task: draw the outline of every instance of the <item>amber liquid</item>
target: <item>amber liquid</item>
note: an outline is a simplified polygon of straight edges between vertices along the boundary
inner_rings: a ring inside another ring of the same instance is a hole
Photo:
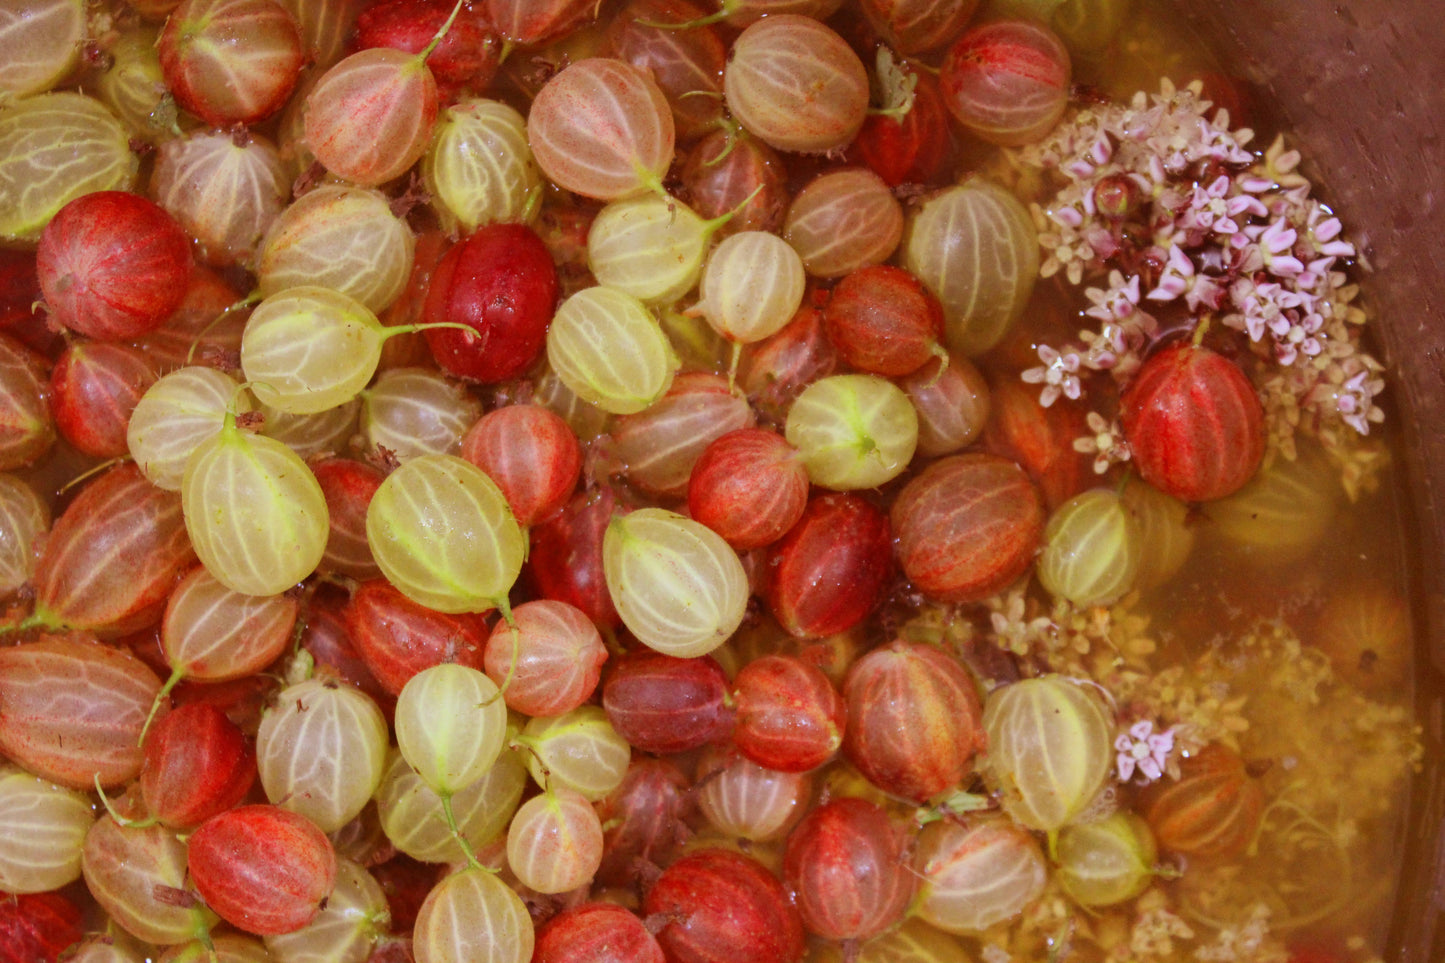
[[[1199,542],[1186,568],[1145,602],[1164,655],[1188,662],[1212,650],[1228,649],[1265,619],[1279,619],[1308,649],[1332,651],[1337,675],[1378,704],[1404,708],[1414,706],[1415,648],[1409,607],[1411,555],[1406,527],[1409,510],[1403,479],[1393,467],[1383,469],[1375,491],[1331,502],[1320,541],[1301,553],[1261,544],[1243,547],[1210,536],[1215,523],[1207,504],[1197,512]],[[1232,694],[1245,695],[1250,729],[1239,737],[1241,751],[1279,803],[1268,815],[1255,848],[1264,855],[1279,841],[1270,834],[1296,834],[1278,847],[1286,863],[1265,868],[1247,856],[1244,871],[1270,877],[1275,891],[1302,922],[1295,926],[1282,912],[1270,928],[1290,946],[1335,947],[1341,959],[1366,959],[1383,952],[1399,882],[1408,774],[1393,782],[1394,796],[1354,827],[1360,834],[1343,849],[1332,848],[1342,823],[1291,812],[1290,798],[1330,799],[1327,788],[1311,784],[1296,793],[1288,788],[1311,763],[1294,758],[1289,732],[1302,732],[1320,721],[1263,682],[1281,668],[1243,658]],[[1254,148],[1262,151],[1283,130],[1265,96],[1234,77],[1164,3],[1135,0],[1133,12],[1103,56],[1075,59],[1075,79],[1117,99],[1139,90],[1156,90],[1161,76],[1182,85],[1197,76],[1232,109],[1232,124],[1255,129]],[[1328,768],[1348,775],[1352,766],[1375,767],[1380,757],[1366,749],[1337,744],[1322,751],[1349,754]],[[1390,450],[1398,450],[1398,411],[1390,407],[1380,432]],[[1329,203],[1330,171],[1313,172],[1314,195]],[[1348,265],[1352,281],[1365,282],[1361,303],[1369,310],[1370,287],[1359,269]],[[1337,795],[1340,821],[1351,819],[1348,791]],[[1188,904],[1188,868],[1184,878],[1168,884]],[[1199,946],[1208,942],[1207,929],[1201,927]],[[1346,637],[1353,649],[1339,651]],[[1246,913],[1245,900],[1232,909]]]

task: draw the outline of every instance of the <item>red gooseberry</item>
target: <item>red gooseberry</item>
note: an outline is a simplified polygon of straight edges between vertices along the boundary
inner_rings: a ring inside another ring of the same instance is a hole
[[[1251,382],[1236,363],[1208,348],[1183,341],[1169,346],[1149,357],[1125,389],[1121,402],[1121,421],[1136,467],[1145,481],[1183,502],[1219,499],[1238,491],[1253,477],[1263,458],[1266,443],[1263,407]]]
[[[761,766],[786,772],[810,771],[832,759],[841,746],[846,726],[846,704],[825,673],[813,663],[798,656],[775,654],[758,657],[739,670],[734,681],[734,699],[738,710],[733,742],[746,757]]]
[[[768,552],[763,595],[773,615],[787,632],[798,637],[822,637],[842,632],[861,622],[877,605],[892,570],[888,548],[891,538],[888,516],[864,498],[852,493],[831,493],[810,499],[799,521]]]
[[[884,809],[860,798],[836,798],[811,810],[790,834],[784,855],[783,874],[796,899],[804,926],[813,934],[831,940],[868,940],[900,921],[914,892],[915,879],[904,861],[904,834],[892,825]]]
[[[331,842],[321,830],[304,817],[274,805],[259,804],[230,809],[200,824],[188,841],[188,872],[198,892],[213,911],[237,928],[258,935],[277,935],[296,931],[314,919],[331,893],[336,873],[336,855]]]
[[[38,277],[47,302],[56,320],[67,328],[98,340],[121,340],[139,337],[161,325],[182,304],[191,268],[190,238],[171,215],[144,196],[122,191],[102,191],[81,196],[62,207],[41,233],[37,255]]]
[[[683,963],[734,963],[745,959],[751,963],[792,963],[803,954],[804,934],[800,918],[778,879],[754,858],[728,850],[704,847],[680,859],[665,870],[644,896],[645,913],[668,921],[656,935],[668,958]]]
[[[969,602],[983,600],[1006,587],[1030,568],[1041,541],[1045,519],[1043,503],[1037,488],[1016,463],[982,452],[940,458],[914,477],[899,493],[891,512],[898,561],[913,585],[927,597],[941,602]]]
[[[546,329],[555,310],[559,292],[557,272],[545,244],[529,227],[517,224],[492,224],[481,228],[449,249],[432,274],[423,315],[427,323],[465,324],[473,331],[433,327],[424,333],[440,367],[453,375],[487,383],[502,382],[523,373],[536,359],[545,341]]]
[[[849,723],[844,742],[844,753],[870,782],[887,792],[918,804],[957,786],[970,770],[975,753],[985,747],[986,737],[982,722],[982,711],[974,680],[958,661],[934,646],[897,640],[866,653],[848,670],[843,689]]]

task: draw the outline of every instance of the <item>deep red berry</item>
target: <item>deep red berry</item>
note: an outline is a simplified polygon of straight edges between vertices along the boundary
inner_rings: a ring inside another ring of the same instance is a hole
[[[1125,390],[1121,402],[1122,425],[1135,465],[1144,480],[1181,501],[1206,501],[1224,497],[1242,488],[1255,474],[1263,458],[1266,443],[1263,407],[1253,386],[1236,363],[1209,349],[1189,343],[1174,344],[1149,357]]]
[[[530,228],[516,224],[486,225],[451,248],[433,272],[424,310],[424,320],[429,323],[461,323],[475,329],[475,334],[452,328],[428,329],[426,338],[439,365],[450,374],[488,383],[504,381],[522,374],[538,358],[560,293],[557,272],[546,246]]]

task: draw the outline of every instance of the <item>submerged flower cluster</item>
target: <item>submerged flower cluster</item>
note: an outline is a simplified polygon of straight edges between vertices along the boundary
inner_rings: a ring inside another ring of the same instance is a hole
[[[1282,943],[1272,937],[1270,930],[1271,909],[1267,904],[1261,903],[1255,906],[1246,920],[1237,925],[1223,927],[1217,934],[1213,942],[1195,950],[1194,957],[1205,963],[1286,963],[1291,956]]]
[[[1383,817],[1421,753],[1419,735],[1405,706],[1376,701],[1337,677],[1327,656],[1302,640],[1289,624],[1300,614],[1286,604],[1271,618],[1232,614],[1220,634],[1195,643],[1197,655],[1183,664],[1165,664],[1136,595],[1110,606],[1079,607],[1046,599],[1025,581],[984,602],[972,616],[958,608],[937,614],[972,627],[966,634],[950,628],[947,634],[1011,659],[1025,675],[1057,673],[1099,688],[1116,719],[1113,794],[1122,785],[1181,779],[1181,762],[1214,742],[1228,746],[1250,761],[1267,801],[1257,842],[1244,863],[1190,868],[1191,887],[1175,891],[1152,887],[1138,898],[1131,915],[1105,915],[1062,929],[1048,893],[986,952],[999,961],[1036,958],[1066,946],[1091,946],[1109,963],[1189,958],[1207,963],[1284,961],[1286,936],[1337,910],[1346,889],[1297,887],[1292,875],[1300,865],[1327,865],[1343,879],[1364,855],[1362,823]],[[1351,963],[1369,957],[1362,943]],[[1162,641],[1172,649],[1179,642],[1165,634]]]
[[[1207,318],[1239,333],[1262,362],[1255,380],[1271,420],[1271,444],[1292,459],[1296,430],[1320,438],[1327,449],[1347,447],[1355,441],[1339,429],[1363,436],[1384,417],[1375,400],[1384,387],[1381,364],[1358,347],[1364,315],[1339,261],[1357,255],[1333,212],[1311,196],[1311,184],[1297,172],[1301,157],[1278,138],[1261,156],[1250,150],[1253,131],[1230,128],[1228,113],[1203,99],[1199,82],[1181,89],[1166,80],[1157,95],[1138,94],[1129,104],[1090,105],[1076,111],[1048,137],[1013,154],[1012,163],[1058,187],[1032,206],[1044,256],[1040,276],[1061,275],[1084,290],[1096,329],[1079,331],[1079,345],[1038,347],[1040,364],[1023,372],[1024,381],[1042,386],[1041,404],[1082,397],[1089,371],[1108,372],[1119,382],[1131,376],[1160,327],[1154,314],[1172,304],[1196,321]],[[1111,456],[1099,451],[1105,470]]]
[[[1174,730],[1170,728],[1156,733],[1153,720],[1145,719],[1135,723],[1115,740],[1117,776],[1120,783],[1126,783],[1133,779],[1143,785],[1159,780],[1164,774],[1174,748]]]

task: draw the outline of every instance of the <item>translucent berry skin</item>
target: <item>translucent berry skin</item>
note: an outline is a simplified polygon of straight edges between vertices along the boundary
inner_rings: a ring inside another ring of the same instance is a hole
[[[117,466],[89,484],[57,519],[43,547],[32,580],[36,596],[36,611],[52,625],[120,632],[135,629],[154,621],[174,585],[197,559],[184,527],[179,496],[154,487],[134,464]],[[117,557],[127,559],[125,567],[106,563]]]
[[[682,752],[727,739],[735,723],[726,675],[713,657],[679,658],[643,649],[623,657],[603,684],[602,704],[615,730],[637,749],[662,755]]]
[[[890,514],[896,537],[895,548],[901,567],[917,589],[930,598],[942,602],[970,602],[982,600],[1010,585],[1030,567],[1042,538],[1045,519],[1040,492],[1016,463],[988,454],[972,453],[940,459],[915,477],[901,490]]]
[[[615,496],[604,488],[601,492],[579,493],[557,512],[530,529],[530,547],[528,567],[541,597],[567,602],[582,610],[601,628],[617,628],[621,623],[603,574],[602,551],[603,538],[616,503]]]
[[[361,186],[376,186],[402,175],[422,156],[431,138],[439,107],[439,94],[435,77],[429,69],[418,69],[417,57],[394,48],[374,47],[358,51],[325,71],[306,96],[304,115],[304,141],[330,173]]]
[[[530,716],[557,716],[575,709],[589,699],[597,686],[608,652],[594,624],[577,607],[553,600],[540,599],[517,605],[513,611],[517,632],[504,621],[497,622],[487,642],[484,658],[486,674],[500,687],[505,687],[504,696],[509,707]]]
[[[685,196],[696,213],[703,218],[716,218],[740,206],[738,213],[719,230],[719,237],[746,230],[775,231],[781,227],[789,200],[787,165],[783,158],[760,140],[744,134],[731,134],[724,130],[717,130],[702,138],[689,152],[680,174]],[[706,100],[700,96],[689,100]]]
[[[321,567],[356,579],[370,579],[379,577],[381,573],[372,556],[365,534],[365,519],[371,498],[386,476],[381,471],[366,463],[343,457],[323,456],[307,461],[326,499],[330,531]]]
[[[1073,449],[1072,440],[1087,434],[1084,412],[1077,405],[1057,404],[1044,408],[1040,403],[1037,389],[1010,375],[991,382],[989,414],[982,441],[986,450],[1017,462],[1039,487],[1048,506],[1055,509],[1094,483],[1095,477],[1085,455]]]
[[[485,622],[475,614],[448,614],[435,611],[409,599],[384,579],[378,578],[364,583],[354,592],[346,610],[346,624],[352,642],[367,668],[387,692],[396,696],[412,676],[426,668],[444,662],[452,662],[478,669],[482,669],[488,632]]]
[[[721,99],[707,96],[688,95],[697,92],[720,93],[728,46],[719,27],[710,25],[679,29],[648,24],[685,24],[706,16],[706,8],[683,0],[633,0],[620,10],[607,29],[605,49],[609,55],[650,71],[671,106],[678,142],[695,140],[717,127],[722,114]]]
[[[725,434],[709,444],[693,467],[688,484],[688,508],[692,517],[722,535],[735,550],[743,551],[768,545],[779,539],[800,519],[806,506],[809,484],[806,471],[792,446],[774,430],[743,428]]]
[[[861,497],[850,493],[832,493],[811,499],[797,524],[769,550],[763,595],[773,615],[788,633],[801,638],[826,636],[847,630],[862,621],[877,605],[892,569],[888,548],[892,537],[889,522],[883,512]]]
[[[510,43],[521,46],[537,46],[560,39],[582,25],[595,10],[595,4],[586,0],[494,0],[486,6],[495,31]]]
[[[463,323],[475,329],[475,334],[448,327],[426,330],[426,339],[440,367],[454,375],[487,383],[501,382],[522,374],[536,359],[544,344],[547,326],[556,308],[559,291],[557,272],[545,244],[530,228],[519,224],[494,224],[483,227],[450,249],[432,274],[424,312],[426,323]]]
[[[118,458],[128,453],[126,434],[130,414],[142,395],[158,378],[150,361],[139,349],[126,345],[90,341],[72,344],[62,353],[51,373],[50,381],[52,413],[59,433],[81,452],[99,458]]]
[[[844,743],[844,753],[871,783],[891,794],[918,804],[960,784],[971,769],[975,754],[986,746],[981,707],[973,678],[956,660],[934,646],[898,640],[869,652],[851,666],[843,684],[849,724]]]
[[[813,934],[829,940],[869,940],[901,920],[914,891],[915,879],[903,862],[903,837],[891,824],[883,809],[863,799],[842,797],[819,806],[808,813],[789,836],[783,862],[784,879],[794,893],[805,928]]]
[[[169,91],[180,106],[214,127],[252,124],[273,114],[286,103],[307,60],[297,22],[285,4],[271,0],[184,0],[168,17],[157,44],[160,65]]]
[[[190,241],[184,230],[165,210],[143,196],[123,191],[102,191],[81,196],[60,209],[41,234],[37,255],[38,277],[47,302],[60,324],[96,340],[123,340],[138,337],[161,325],[184,299],[191,266]]]
[[[1208,348],[1178,342],[1149,357],[1125,390],[1121,400],[1122,425],[1140,475],[1154,487],[1184,502],[1219,499],[1240,490],[1255,474],[1263,458],[1266,442],[1263,407],[1253,386],[1237,364]]]
[[[55,891],[37,894],[9,895],[0,900],[0,963],[55,963],[60,953],[83,937],[81,911],[69,900]]]
[[[88,790],[98,785],[112,787],[130,782],[139,773],[143,759],[138,743],[145,719],[161,688],[161,680],[131,651],[98,642],[92,635],[77,633],[43,635],[34,641],[0,647],[0,755],[38,776],[70,788]]]
[[[869,23],[879,34],[884,41],[900,53],[913,54],[936,48],[954,38],[973,17],[979,6],[978,0],[862,0],[860,6]]]
[[[776,415],[779,422],[792,401],[814,380],[833,374],[838,365],[837,351],[826,336],[820,308],[806,301],[781,331],[749,347],[744,353],[738,376],[739,385],[752,398],[759,411]]]
[[[940,71],[940,85],[947,108],[971,133],[1000,146],[1020,146],[1039,139],[1055,126],[1067,105],[1071,78],[1071,64],[1067,49],[1055,34],[1042,24],[1026,20],[1003,20],[977,26],[964,33],[950,49]]]
[[[648,916],[659,915],[669,921],[656,935],[670,963],[791,963],[803,956],[804,934],[801,920],[780,882],[755,859],[729,850],[705,848],[683,857],[666,869],[645,896],[644,909]]]
[[[446,35],[426,60],[426,65],[434,74],[439,87],[451,92],[463,87],[481,90],[489,84],[499,65],[501,45],[491,28],[482,5],[465,5]],[[449,17],[452,4],[442,0],[383,0],[372,4],[362,11],[356,22],[355,49],[389,47],[420,54]]]
[[[1213,743],[1182,763],[1179,780],[1160,780],[1145,788],[1139,795],[1140,810],[1161,849],[1196,857],[1228,859],[1242,854],[1254,838],[1264,811],[1265,795],[1258,781],[1249,775],[1244,762],[1239,755],[1221,744]]]
[[[559,510],[572,495],[581,471],[582,453],[576,435],[563,419],[548,409],[536,404],[514,404],[484,414],[463,438],[459,455],[487,473],[503,492],[519,525],[530,526]]]
[[[734,682],[734,700],[738,709],[734,743],[747,758],[761,766],[785,772],[804,772],[817,768],[834,757],[842,744],[847,718],[844,699],[819,667],[795,655],[765,655],[750,662],[738,672]]]
[[[666,96],[648,72],[625,61],[593,56],[572,63],[551,77],[536,95],[528,115],[528,139],[538,166],[557,186],[605,202],[638,193],[659,181],[673,163],[676,127]]]
[[[661,948],[642,920],[620,904],[600,903],[587,903],[565,910],[552,918],[538,931],[532,961],[538,963],[664,963],[665,959]]]
[[[818,21],[798,14],[782,13],[763,18],[752,24],[732,44],[724,77],[724,89],[729,110],[747,131],[777,150],[821,153],[846,147],[861,127],[866,115],[869,91],[866,68],[838,34]]]
[[[639,867],[669,865],[690,832],[687,822],[696,812],[696,799],[689,780],[674,761],[637,754],[631,762],[621,784],[596,805],[604,826],[604,855],[596,881],[608,885],[633,885],[638,878]]]
[[[912,108],[901,120],[885,115],[870,115],[849,149],[849,156],[862,161],[891,188],[905,183],[931,185],[937,183],[946,172],[946,164],[952,144],[949,128],[949,115],[942,99],[937,80],[928,72],[908,70],[918,78]]]
[[[216,706],[201,701],[177,707],[153,725],[143,745],[144,760],[139,783],[146,809],[166,826],[192,827],[237,805],[246,796],[257,776],[256,758],[239,728]]]
[[[321,830],[304,817],[272,805],[252,805],[230,810],[202,823],[188,841],[188,868],[192,881],[207,905],[225,920],[243,931],[259,935],[276,935],[296,931],[313,920],[332,891],[336,873],[336,856],[330,841]]]
[[[934,357],[943,336],[944,315],[941,303],[916,277],[903,269],[887,265],[869,265],[850,272],[834,289],[824,312],[825,326],[829,337],[846,363],[860,370],[891,377],[910,374]]]

